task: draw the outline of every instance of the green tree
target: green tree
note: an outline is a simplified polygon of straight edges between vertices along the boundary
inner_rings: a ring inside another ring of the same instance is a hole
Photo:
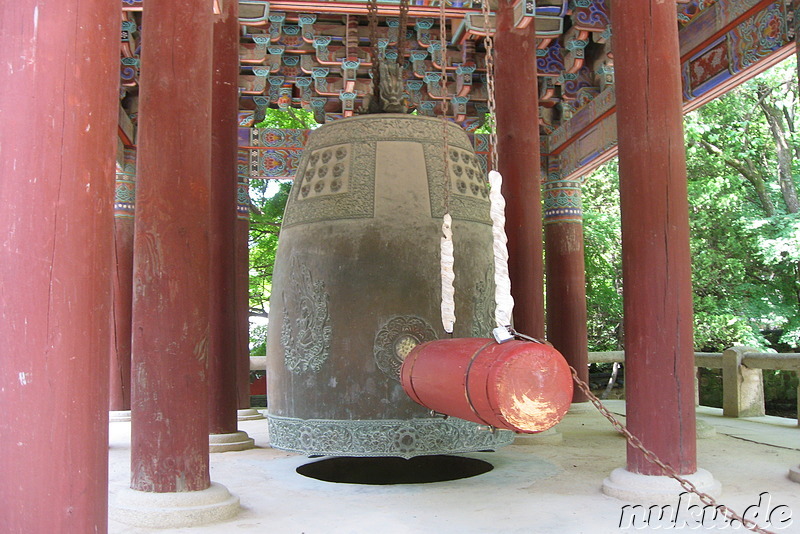
[[[271,284],[280,229],[285,206],[291,186],[291,182],[272,180],[265,180],[251,185],[251,216],[249,241],[250,255],[250,315],[268,318],[269,300],[271,293]]]
[[[623,343],[622,314],[621,224],[619,202],[619,179],[616,159],[587,176],[582,188],[584,223],[585,261],[587,302],[587,329],[589,341],[589,351],[621,350]]]
[[[312,129],[316,128],[320,125],[315,121],[313,112],[301,109],[295,109],[290,107],[285,110],[270,108],[263,110],[263,118],[257,111],[255,128],[273,128],[296,129]]]
[[[784,349],[800,345],[800,219],[797,202],[798,162],[800,158],[800,143],[795,135],[798,100],[796,63],[793,57],[686,116],[687,168],[690,214],[695,322],[695,349],[716,352],[734,344],[771,345],[761,332],[780,332],[776,339]],[[583,190],[586,252],[587,291],[590,349],[609,350],[621,346],[623,335],[620,320],[622,314],[617,163],[611,162],[586,177]]]
[[[792,58],[749,81],[686,117],[687,161],[691,215],[696,317],[699,321],[695,339],[708,350],[730,342],[768,344],[760,333],[765,330],[782,330],[781,342],[793,346],[800,344],[800,220],[798,213],[796,158],[800,157],[800,144],[794,135],[798,106],[796,61]]]

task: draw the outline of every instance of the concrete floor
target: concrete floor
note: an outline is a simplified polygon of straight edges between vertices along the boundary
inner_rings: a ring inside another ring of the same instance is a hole
[[[270,448],[265,420],[240,422],[240,428],[256,440],[256,450],[211,454],[211,479],[224,485],[241,500],[241,513],[233,520],[198,527],[168,530],[177,533],[359,534],[364,533],[398,534],[539,533],[575,533],[598,534],[618,532],[623,502],[601,494],[602,480],[615,468],[625,466],[625,442],[594,409],[568,414],[556,428],[564,440],[524,438],[497,452],[468,455],[491,462],[494,470],[473,478],[429,484],[386,486],[367,486],[329,483],[303,477],[294,470],[312,459]],[[721,410],[700,407],[697,418],[715,427],[717,434],[698,441],[698,466],[710,471],[723,486],[720,501],[742,514],[747,507],[758,503],[761,492],[769,492],[772,508],[785,504],[792,512],[792,523],[775,532],[800,533],[800,484],[787,479],[788,468],[800,465],[800,430],[794,420],[771,417],[743,419],[722,418]],[[110,499],[130,482],[130,423],[111,423],[109,489]],[[119,534],[141,534],[166,531],[131,527],[109,520],[109,532]],[[624,414],[624,401],[608,401],[608,406],[617,413]]]

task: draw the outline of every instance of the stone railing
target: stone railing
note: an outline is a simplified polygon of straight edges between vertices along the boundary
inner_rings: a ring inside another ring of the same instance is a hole
[[[782,370],[800,372],[800,353],[764,353],[748,347],[735,346],[720,353],[695,352],[695,367],[722,369],[723,379],[723,415],[731,417],[752,417],[765,415],[764,391],[762,370]],[[589,363],[624,363],[624,351],[610,351],[608,352],[589,352]],[[800,425],[800,384],[798,390],[798,425]]]

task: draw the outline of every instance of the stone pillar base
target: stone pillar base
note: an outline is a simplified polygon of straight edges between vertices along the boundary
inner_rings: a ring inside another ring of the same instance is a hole
[[[243,409],[237,410],[237,416],[239,421],[249,420],[266,419],[263,415],[254,408]]]
[[[685,491],[677,481],[667,476],[646,475],[630,472],[622,468],[617,468],[603,481],[602,490],[604,494],[625,501],[646,504],[677,504],[679,495]],[[681,476],[694,484],[700,492],[705,492],[715,498],[721,494],[721,484],[706,470],[699,468],[695,473]]]
[[[789,471],[788,476],[791,480],[795,482],[800,483],[800,466],[794,466],[796,467],[792,467]]]
[[[233,451],[239,451],[254,448],[254,440],[248,436],[246,432],[242,431],[238,431],[233,433],[219,434],[209,434],[209,453],[215,453]]]
[[[563,435],[554,427],[553,427],[541,432],[533,434],[516,434],[513,445],[531,446],[543,444],[555,444],[563,442]]]
[[[123,410],[119,411],[111,410],[109,412],[109,422],[131,422],[131,410]]]
[[[698,419],[696,422],[696,435],[697,439],[703,439],[710,438],[715,436],[717,432],[714,426],[702,420]]]
[[[190,527],[228,519],[238,514],[239,508],[239,498],[230,494],[223,485],[212,482],[208,489],[200,491],[161,493],[147,492],[126,488],[118,493],[113,504],[109,508],[110,518],[121,523],[145,528],[171,528]]]

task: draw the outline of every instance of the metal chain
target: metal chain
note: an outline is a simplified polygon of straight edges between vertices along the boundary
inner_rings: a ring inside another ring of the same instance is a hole
[[[706,493],[701,491],[690,481],[680,476],[674,468],[660,460],[653,452],[646,448],[638,438],[632,434],[627,429],[602,403],[591,391],[588,385],[579,378],[576,370],[570,366],[573,379],[580,389],[604,417],[613,425],[616,430],[622,434],[630,445],[640,451],[648,461],[658,466],[668,476],[676,480],[683,489],[696,495],[703,504],[717,508],[727,519],[738,520],[746,529],[762,534],[775,534],[760,527],[753,521],[742,517],[726,506],[718,504],[716,500]]]
[[[497,147],[497,130],[494,74],[494,54],[493,37],[489,30],[489,18],[490,14],[489,5],[489,0],[481,0],[481,9],[483,17],[485,56],[488,102],[488,112],[487,114],[490,125],[489,141],[490,157],[490,161],[489,170],[499,170]]]

